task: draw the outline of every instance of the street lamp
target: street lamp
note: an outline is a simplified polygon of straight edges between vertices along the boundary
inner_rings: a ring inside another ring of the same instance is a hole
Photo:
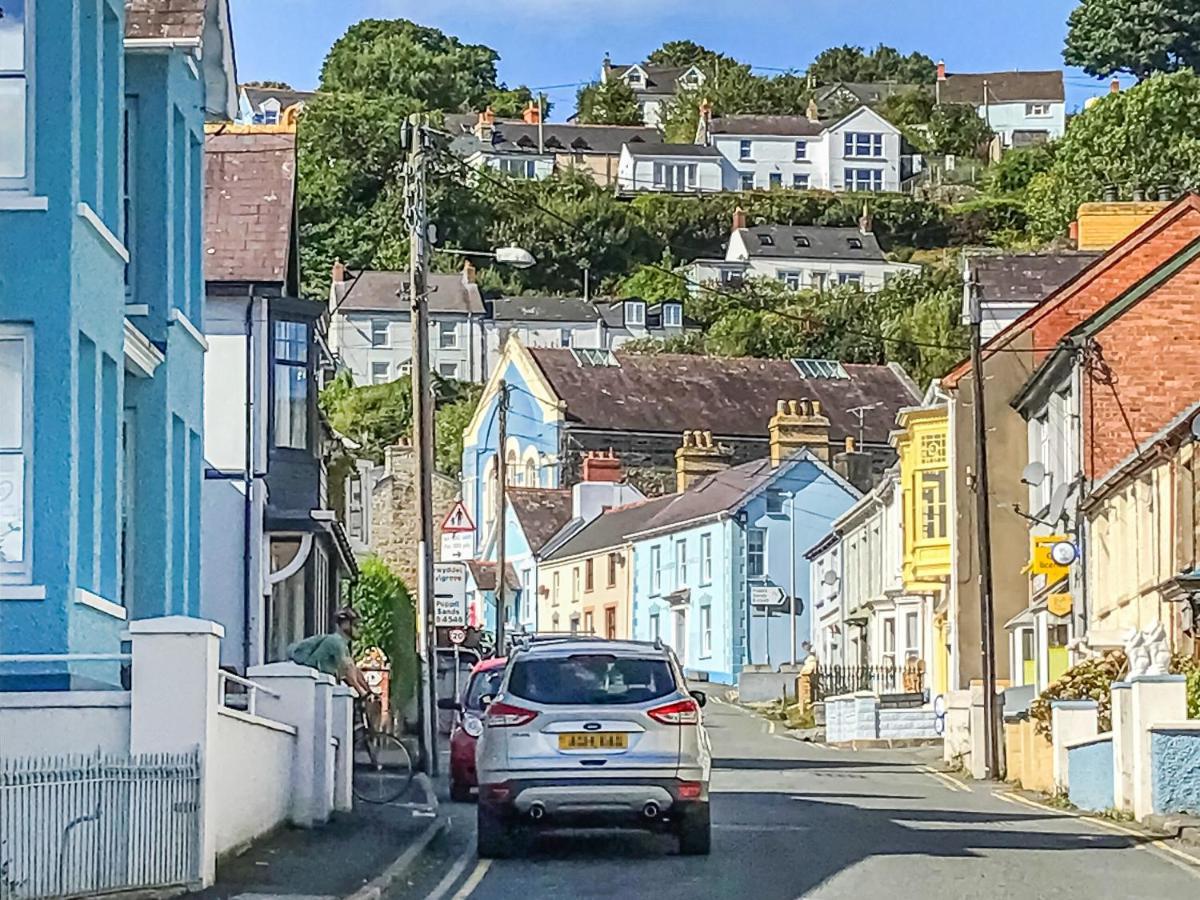
[[[498,263],[511,266],[520,269],[530,268],[536,264],[536,259],[529,251],[523,248],[514,246],[499,247],[493,251],[479,251],[442,248],[435,248],[436,252],[465,257],[482,257],[495,259]]]

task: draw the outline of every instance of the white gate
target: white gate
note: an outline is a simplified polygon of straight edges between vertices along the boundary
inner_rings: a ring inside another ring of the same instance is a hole
[[[199,881],[200,773],[198,752],[183,754],[155,754],[139,756],[64,756],[36,758],[0,759],[0,900],[23,900],[186,885]]]

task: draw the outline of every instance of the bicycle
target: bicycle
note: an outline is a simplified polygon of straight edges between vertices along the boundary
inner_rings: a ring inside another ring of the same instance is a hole
[[[378,718],[378,699],[355,700],[356,723],[353,738],[352,790],[355,797],[365,803],[382,804],[394,802],[406,792],[413,778],[412,759],[406,747],[396,736],[378,728],[374,723],[372,711],[376,713],[374,720]]]

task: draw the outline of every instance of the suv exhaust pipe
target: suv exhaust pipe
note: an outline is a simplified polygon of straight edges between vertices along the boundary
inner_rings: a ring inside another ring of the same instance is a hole
[[[649,801],[643,806],[642,813],[646,819],[651,820],[656,819],[659,815],[660,809],[657,803],[653,801]]]
[[[544,804],[540,802],[534,802],[529,809],[529,815],[532,820],[537,821],[543,818],[546,810]]]

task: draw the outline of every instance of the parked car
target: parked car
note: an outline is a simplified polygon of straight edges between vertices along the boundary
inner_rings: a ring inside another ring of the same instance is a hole
[[[554,827],[629,827],[674,833],[683,855],[709,854],[711,839],[709,800],[711,746],[701,718],[706,695],[689,690],[676,656],[660,643],[561,639],[534,643],[514,652],[495,697],[482,697],[486,711],[476,754],[479,788],[477,848],[481,858],[504,856],[531,830]]]
[[[498,691],[507,659],[494,658],[481,661],[472,668],[460,698],[439,700],[439,706],[443,709],[453,710],[455,714],[449,737],[450,751],[450,794],[452,800],[464,802],[470,799],[471,791],[476,785],[476,742],[483,729],[482,718],[485,711],[480,698],[495,695]]]

